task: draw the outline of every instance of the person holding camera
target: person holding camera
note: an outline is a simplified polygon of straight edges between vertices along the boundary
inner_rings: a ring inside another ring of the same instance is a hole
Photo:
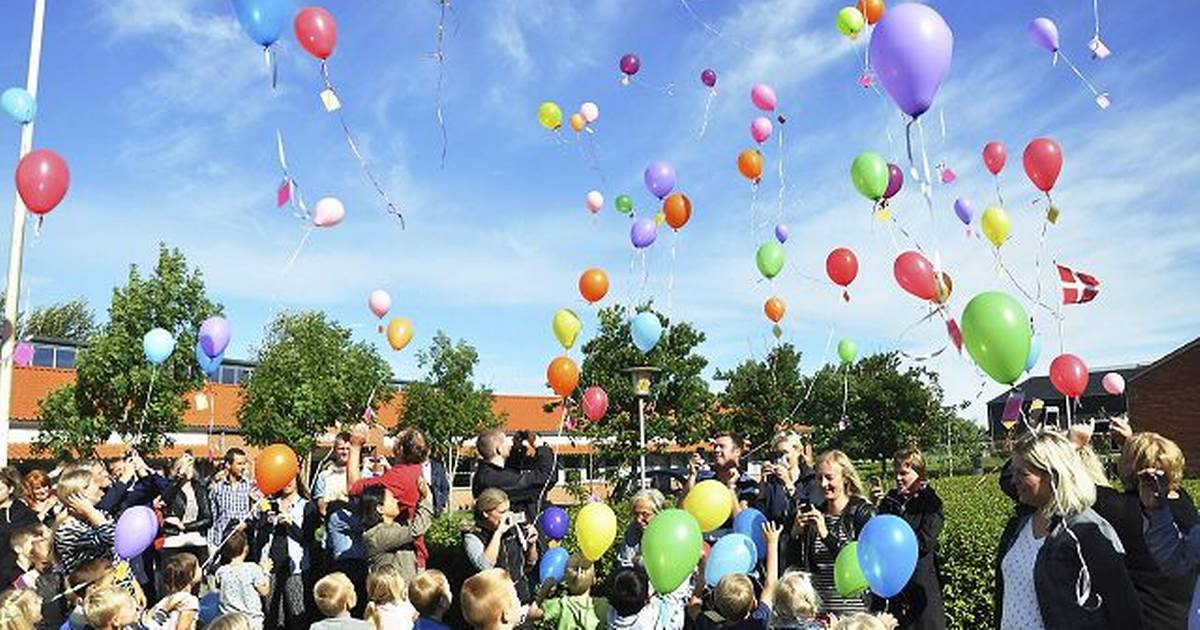
[[[482,491],[473,504],[474,522],[472,527],[464,533],[463,543],[468,559],[477,572],[499,567],[505,569],[514,582],[519,599],[524,606],[533,602],[535,593],[529,574],[538,564],[537,528],[527,520],[524,513],[513,511],[508,496],[502,489],[492,487]]]
[[[548,445],[536,445],[536,436],[530,432],[519,432],[511,444],[500,427],[482,432],[476,440],[476,448],[480,461],[472,479],[472,493],[477,501],[485,490],[495,488],[504,492],[514,511],[520,512],[530,521],[536,519],[543,494],[548,488],[555,471],[554,453]],[[520,455],[513,454],[515,449]]]

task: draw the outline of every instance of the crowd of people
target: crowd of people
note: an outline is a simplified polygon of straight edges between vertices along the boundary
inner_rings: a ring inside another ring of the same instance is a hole
[[[719,434],[712,442],[711,461],[694,455],[682,493],[709,479],[725,484],[733,498],[729,522],[704,534],[706,548],[730,532],[738,513],[753,508],[764,516],[760,534],[767,548],[756,567],[706,583],[703,560],[675,590],[659,593],[644,567],[641,547],[644,530],[674,502],[657,489],[642,489],[630,499],[630,521],[617,542],[616,567],[603,585],[597,582],[597,567],[581,554],[570,555],[557,578],[539,577],[539,560],[557,545],[537,526],[557,467],[553,451],[527,433],[511,439],[497,428],[477,436],[472,513],[461,534],[462,555],[473,573],[461,580],[432,565],[425,534],[449,503],[450,483],[421,431],[405,428],[396,435],[394,463],[372,454],[362,428],[337,435],[332,449],[307,482],[298,476],[279,492],[264,497],[257,489],[246,452],[229,448],[217,466],[185,454],[158,471],[135,452],[108,462],[76,461],[22,475],[14,467],[0,469],[0,630],[145,628],[152,630],[316,628],[321,629],[445,629],[453,606],[473,628],[553,627],[560,630],[732,628],[945,628],[946,618],[939,576],[938,541],[946,516],[919,449],[906,448],[893,455],[894,487],[867,486],[847,455],[835,450],[816,455],[799,435],[783,432],[772,441],[770,456],[750,467],[748,444],[737,434]],[[1078,425],[1067,434],[1038,428],[1016,442],[1000,477],[1000,486],[1013,500],[1012,514],[997,545],[994,625],[1001,628],[1200,628],[1200,597],[1192,601],[1200,558],[1200,515],[1181,486],[1185,460],[1177,445],[1156,433],[1134,433],[1118,418],[1111,433],[1123,446],[1114,472],[1124,490],[1113,489],[1108,472],[1091,446],[1091,425]],[[911,527],[918,545],[917,563],[906,586],[890,598],[838,587],[837,556],[879,513],[898,516]],[[135,557],[116,554],[117,520],[134,505],[151,507],[159,520],[157,540]]]

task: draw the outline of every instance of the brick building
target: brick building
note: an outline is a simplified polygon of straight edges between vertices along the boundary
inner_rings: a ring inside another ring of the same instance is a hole
[[[1149,365],[1127,382],[1127,390],[1130,420],[1134,429],[1158,432],[1176,441],[1186,456],[1188,473],[1194,475],[1200,472],[1200,337]]]

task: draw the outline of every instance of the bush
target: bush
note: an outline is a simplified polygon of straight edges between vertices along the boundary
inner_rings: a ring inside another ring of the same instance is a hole
[[[995,555],[1004,526],[1013,509],[1013,502],[999,490],[997,474],[980,476],[966,476],[945,478],[932,483],[944,503],[946,522],[941,538],[938,556],[947,616],[947,627],[955,629],[990,627],[993,623],[995,579]]]

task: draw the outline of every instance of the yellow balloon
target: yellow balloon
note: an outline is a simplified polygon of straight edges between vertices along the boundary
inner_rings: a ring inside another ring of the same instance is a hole
[[[577,133],[581,132],[586,127],[586,121],[583,115],[579,112],[572,114],[569,118],[569,124],[573,131]]]
[[[581,322],[577,315],[570,309],[562,309],[555,314],[552,321],[552,329],[555,336],[558,341],[565,349],[569,349],[574,345],[579,334],[582,328]]]
[[[1002,208],[998,206],[991,206],[985,210],[981,218],[982,230],[984,234],[996,247],[1000,247],[1008,237],[1010,232],[1010,218],[1006,211]]]
[[[538,109],[538,119],[541,125],[547,129],[553,131],[561,127],[562,119],[562,111],[559,105],[552,101],[546,101],[541,104]]]
[[[613,543],[617,532],[617,519],[612,509],[606,503],[594,502],[583,507],[576,517],[575,532],[580,549],[587,559],[594,562],[600,559]]]
[[[413,326],[409,319],[402,317],[397,317],[390,321],[387,328],[387,336],[389,343],[394,350],[399,351],[405,348],[411,340],[413,336]]]
[[[726,485],[715,479],[711,479],[699,483],[693,487],[684,499],[683,508],[697,520],[703,532],[709,532],[719,527],[729,519],[733,508],[734,495]]]

